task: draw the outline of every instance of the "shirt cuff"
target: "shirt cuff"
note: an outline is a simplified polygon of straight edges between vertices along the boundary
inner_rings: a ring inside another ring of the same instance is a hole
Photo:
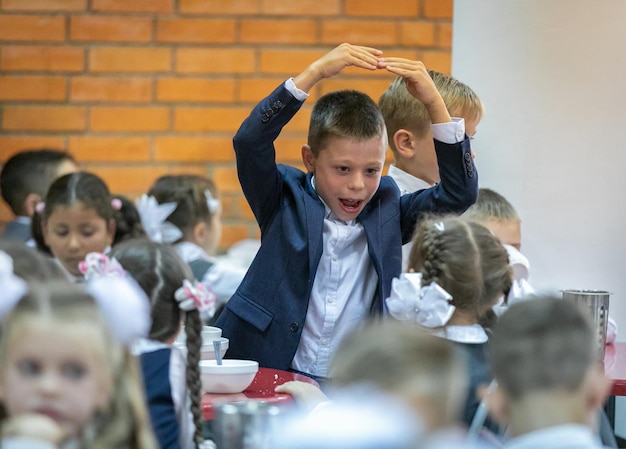
[[[293,78],[290,78],[285,81],[285,87],[296,99],[300,101],[304,101],[308,98],[309,94],[306,92],[298,88],[295,83]]]
[[[462,142],[465,137],[465,128],[464,119],[453,117],[451,122],[444,123],[432,124],[431,128],[434,139],[447,144],[452,144]]]

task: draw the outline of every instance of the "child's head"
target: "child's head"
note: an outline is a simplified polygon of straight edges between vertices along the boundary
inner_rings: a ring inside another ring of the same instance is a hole
[[[114,194],[112,197],[112,204],[114,211],[114,216],[116,223],[116,234],[114,244],[117,244],[130,239],[141,238],[146,236],[141,222],[141,218],[134,202],[124,195]]]
[[[144,447],[151,442],[146,412],[135,361],[121,343],[114,339],[110,326],[93,297],[77,286],[64,282],[52,282],[44,284],[30,284],[13,308],[3,317],[0,346],[0,399],[9,418],[29,413],[44,415],[56,423],[68,439],[78,438],[87,447]]]
[[[452,424],[460,413],[467,381],[463,373],[465,369],[464,361],[449,341],[428,334],[416,326],[393,320],[385,320],[381,322],[372,322],[367,326],[352,333],[343,340],[333,358],[330,371],[332,383],[336,385],[349,385],[367,383],[385,392],[391,393],[408,402],[424,420],[429,430],[434,430]]]
[[[115,242],[116,235],[115,204],[107,186],[98,176],[84,171],[62,176],[52,183],[45,199],[43,210],[38,210],[33,219],[33,235],[39,250],[52,254],[71,275],[80,276],[78,265],[89,252],[103,252]]]
[[[39,149],[19,152],[7,160],[0,175],[0,187],[3,198],[16,216],[30,216],[34,214],[36,204],[44,198],[51,183],[57,178],[65,174],[74,172],[78,170],[75,160],[71,155],[63,151],[50,149]]]
[[[493,190],[486,188],[480,188],[478,198],[475,204],[470,207],[463,215],[466,218],[481,223],[492,231],[504,245],[509,245],[514,247],[519,251],[521,247],[521,221],[517,212],[513,206],[505,197]]]
[[[409,271],[422,272],[424,286],[436,282],[453,297],[452,303],[458,311],[474,312],[479,318],[490,309],[510,288],[512,283],[507,251],[487,228],[475,222],[467,221],[455,216],[448,217],[432,218],[421,221],[416,229],[408,262]]]
[[[153,196],[159,204],[168,203],[175,203],[177,208],[167,217],[167,221],[175,226],[182,232],[182,237],[177,241],[190,241],[202,247],[207,253],[212,254],[217,250],[221,236],[221,205],[219,199],[219,193],[213,181],[209,178],[197,175],[168,175],[158,178],[149,190],[148,195]]]
[[[170,245],[153,242],[147,239],[134,239],[119,244],[112,249],[111,256],[134,278],[150,299],[152,323],[149,334],[150,339],[170,343],[176,338],[184,318],[187,352],[186,380],[191,400],[191,408],[196,426],[196,442],[201,441],[201,432],[202,426],[200,408],[201,385],[199,369],[202,323],[197,309],[182,311],[176,292],[182,290],[185,283],[194,279],[189,267]]]
[[[583,415],[595,411],[602,406],[610,385],[598,360],[599,354],[593,325],[587,315],[576,304],[555,296],[538,296],[534,299],[513,304],[500,318],[495,328],[490,347],[493,372],[501,391],[508,402],[508,407],[516,407],[546,396],[557,406],[563,405],[560,401],[566,401],[571,407],[574,403],[579,410],[566,410],[576,415]]]
[[[397,166],[415,176],[433,183],[439,181],[438,167],[431,130],[431,119],[425,106],[408,92],[402,77],[397,77],[379,99],[379,105],[385,119],[390,147],[394,155],[395,161]],[[476,93],[465,84],[450,76],[439,72],[428,71],[442,97],[451,116],[465,119],[466,134],[471,137],[475,134],[477,126],[483,114],[483,106]]]
[[[315,188],[318,194],[337,217],[345,221],[354,220],[374,195],[379,185],[386,154],[386,133],[383,117],[375,102],[365,94],[357,91],[345,90],[329,93],[320,98],[312,110],[307,144],[302,147],[303,162],[308,171],[313,173]]]
[[[67,280],[65,274],[57,264],[51,259],[33,248],[27,246],[20,242],[5,240],[0,240],[0,252],[4,252],[12,259],[13,273],[17,276],[27,281]]]

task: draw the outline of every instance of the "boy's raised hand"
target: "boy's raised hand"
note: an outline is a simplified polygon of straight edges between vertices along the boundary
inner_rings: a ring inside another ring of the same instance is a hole
[[[389,57],[380,59],[380,67],[385,68],[390,72],[395,74],[404,78],[405,84],[409,93],[425,105],[431,117],[432,123],[443,123],[450,122],[451,119],[444,102],[426,68],[422,62],[410,60],[402,58]]]
[[[345,67],[352,66],[363,68],[367,70],[375,70],[380,68],[379,61],[379,56],[382,55],[382,51],[371,47],[359,46],[344,43],[335,48],[307,67],[301,74],[294,78],[294,82],[299,89],[308,92],[316,83],[322,79],[331,77],[341,72]]]

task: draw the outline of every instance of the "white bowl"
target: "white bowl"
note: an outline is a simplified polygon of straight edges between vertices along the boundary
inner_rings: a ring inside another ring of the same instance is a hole
[[[212,341],[207,344],[203,343],[201,346],[201,360],[216,360],[214,346]],[[218,338],[221,342],[221,354],[223,358],[229,346],[229,339],[223,337]]]
[[[224,359],[222,365],[217,365],[216,360],[204,360],[200,361],[200,367],[203,392],[214,393],[239,393],[245,390],[252,382],[259,368],[258,362],[249,360],[229,359]]]
[[[212,343],[213,340],[222,336],[222,329],[217,327],[211,326],[203,326],[201,333],[203,344],[207,344]],[[181,326],[179,333],[175,341],[176,344],[184,346],[186,342],[186,335],[184,326]]]

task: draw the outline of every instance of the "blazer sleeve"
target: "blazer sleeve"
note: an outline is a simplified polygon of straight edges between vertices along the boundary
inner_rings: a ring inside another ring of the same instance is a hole
[[[448,144],[435,140],[435,149],[438,161],[440,176],[440,183],[430,188],[402,196],[400,201],[402,234],[403,244],[408,242],[412,237],[417,222],[426,213],[455,213],[460,214],[476,202],[478,194],[478,174],[471,155],[470,140],[466,138],[461,142],[453,144]]]
[[[253,212],[262,232],[273,213],[279,206],[282,189],[282,178],[277,168],[274,142],[283,128],[301,107],[302,102],[295,99],[291,93],[285,88],[283,83],[268,96],[259,102],[242,124],[233,139],[238,177],[244,194]]]

